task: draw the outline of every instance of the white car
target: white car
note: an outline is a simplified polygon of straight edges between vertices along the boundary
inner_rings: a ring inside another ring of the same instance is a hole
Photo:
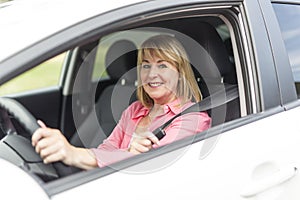
[[[248,199],[255,200],[300,199],[300,178],[297,170],[300,166],[300,128],[299,124],[300,108],[300,21],[300,2],[296,0],[167,0],[147,1],[129,0],[123,1],[111,0],[107,2],[96,0],[18,0],[0,4],[0,125],[0,171],[1,199],[85,199],[90,197],[100,199]],[[106,167],[85,171],[65,166],[61,163],[45,164],[31,145],[30,136],[37,127],[36,119],[42,119],[48,126],[60,129],[72,144],[88,148],[97,147],[110,133],[118,121],[123,110],[135,99],[136,79],[136,51],[147,38],[159,34],[167,34],[176,37],[185,47],[203,96],[211,102],[207,110],[212,119],[212,127],[208,130],[125,160],[120,161]]]

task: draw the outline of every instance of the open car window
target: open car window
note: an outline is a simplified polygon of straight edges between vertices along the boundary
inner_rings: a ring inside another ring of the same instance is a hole
[[[91,43],[78,47],[74,51],[74,55],[77,55],[83,60],[75,65],[81,67],[74,80],[72,108],[74,124],[74,129],[78,135],[74,137],[70,136],[72,144],[89,148],[95,148],[105,140],[110,134],[120,119],[122,113],[130,104],[136,100],[136,89],[137,85],[136,70],[137,64],[135,56],[129,56],[122,60],[117,65],[111,66],[112,62],[123,56],[124,52],[115,53],[110,49],[113,45],[119,42],[125,42],[128,47],[127,53],[138,50],[142,42],[153,35],[166,34],[171,35],[179,39],[183,44],[187,52],[194,70],[195,77],[200,88],[204,98],[220,90],[225,90],[227,86],[236,85],[239,90],[240,97],[223,105],[207,111],[212,119],[212,126],[214,127],[250,114],[254,111],[250,106],[251,97],[247,95],[247,90],[244,89],[248,86],[246,75],[245,63],[241,62],[243,53],[237,51],[241,44],[237,44],[239,33],[232,20],[221,15],[222,17],[212,15],[196,16],[190,16],[188,15],[184,17],[168,17],[164,20],[151,20],[143,25],[135,26],[133,23],[132,28],[126,28],[101,35]],[[81,87],[81,83],[86,84],[87,76],[89,81],[88,87]],[[78,105],[78,102],[89,102],[84,105]],[[112,56],[113,60],[108,61],[108,56]],[[89,124],[90,121],[96,122],[96,125]],[[203,136],[208,133],[204,131]],[[194,142],[192,137],[190,143]]]
[[[237,67],[241,67],[239,63],[236,65],[238,55],[234,55],[232,40],[233,35],[231,25],[218,17],[210,16],[205,17],[188,17],[181,19],[171,19],[163,21],[150,23],[141,27],[136,27],[131,29],[114,32],[100,37],[99,40],[87,45],[90,49],[84,54],[86,59],[82,61],[82,65],[76,64],[84,68],[88,62],[91,69],[89,74],[90,83],[88,95],[86,90],[80,85],[86,77],[88,72],[80,69],[75,79],[73,93],[79,93],[77,97],[81,101],[90,102],[89,111],[82,113],[83,106],[78,107],[77,100],[73,100],[73,108],[76,130],[79,130],[79,136],[74,143],[86,147],[97,147],[102,141],[108,137],[120,119],[122,112],[133,102],[137,100],[136,94],[137,84],[137,52],[142,42],[154,35],[170,35],[176,37],[184,46],[188,54],[199,87],[204,98],[224,89],[224,94],[227,87],[234,85],[242,91],[244,87],[242,74],[237,74]],[[244,96],[242,105],[239,98],[227,103],[214,109],[208,110],[209,114],[212,118],[212,125],[214,126],[247,115],[248,110]],[[90,118],[89,112],[94,113],[91,115],[98,117],[94,121],[100,122],[92,130],[101,129],[96,134],[92,133],[92,135],[87,134],[88,130],[82,129]],[[79,56],[88,48],[84,46],[77,51]],[[119,45],[116,49],[115,44]],[[83,88],[81,92],[79,88]]]

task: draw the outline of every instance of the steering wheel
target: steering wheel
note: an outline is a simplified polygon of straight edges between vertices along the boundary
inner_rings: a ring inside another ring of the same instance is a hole
[[[34,148],[31,144],[30,139],[20,136],[15,129],[10,117],[14,118],[21,127],[25,130],[26,134],[30,134],[30,138],[35,131],[39,128],[36,118],[21,104],[17,101],[11,98],[0,97],[0,107],[1,111],[0,116],[0,123],[2,130],[6,136],[2,139],[0,144],[2,149],[6,149],[0,154],[0,158],[1,157],[10,161],[17,165],[22,166],[27,170],[40,176],[45,177],[42,179],[53,179],[71,174],[75,171],[78,171],[78,168],[70,167],[61,162],[57,162],[50,164],[44,164],[40,156],[36,153]],[[23,163],[19,161],[22,159]]]

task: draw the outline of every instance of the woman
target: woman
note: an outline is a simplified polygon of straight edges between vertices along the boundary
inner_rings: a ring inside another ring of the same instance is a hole
[[[88,149],[75,147],[70,144],[59,130],[48,128],[40,121],[38,121],[41,127],[34,134],[32,138],[32,143],[36,150],[41,156],[46,164],[57,161],[61,161],[66,164],[84,169],[90,169],[98,166],[101,167],[129,157],[133,155],[146,152],[153,148],[167,144],[184,137],[198,133],[210,127],[211,120],[205,112],[197,112],[186,114],[177,118],[165,129],[166,135],[160,142],[152,133],[155,129],[188,107],[201,100],[201,94],[195,79],[185,51],[181,44],[173,36],[159,35],[150,38],[143,43],[138,53],[138,81],[139,85],[137,94],[138,100],[130,105],[123,113],[119,122],[109,137],[95,149]]]

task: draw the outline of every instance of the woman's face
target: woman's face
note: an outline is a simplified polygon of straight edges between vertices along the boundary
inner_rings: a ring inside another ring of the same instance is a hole
[[[175,100],[178,81],[179,77],[179,73],[176,67],[170,63],[158,57],[155,56],[150,58],[145,57],[143,60],[140,72],[140,76],[143,87],[146,93],[153,99],[155,104],[165,104]]]

